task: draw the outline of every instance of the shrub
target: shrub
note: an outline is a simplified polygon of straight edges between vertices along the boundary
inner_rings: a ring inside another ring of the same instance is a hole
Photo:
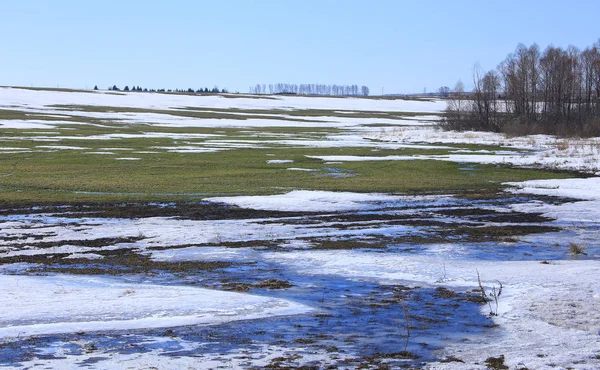
[[[502,293],[503,288],[503,284],[499,281],[497,281],[499,286],[493,285],[491,291],[487,293],[481,281],[479,273],[477,269],[477,273],[478,283],[479,287],[482,298],[486,303],[487,301],[490,311],[490,316],[498,316],[498,312],[499,304],[498,300]],[[496,305],[492,308],[492,302]]]
[[[573,256],[583,255],[587,255],[585,252],[585,247],[581,244],[576,243],[571,241],[570,243],[569,241],[569,247],[570,251]]]

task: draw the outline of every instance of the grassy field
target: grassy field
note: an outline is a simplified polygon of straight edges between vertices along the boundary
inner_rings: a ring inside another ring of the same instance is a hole
[[[187,146],[202,148],[203,139],[180,141],[168,138],[154,137],[150,138],[127,138],[109,141],[68,139],[55,143],[34,142],[25,138],[3,143],[8,146],[22,148],[31,152],[13,153],[7,152],[0,157],[0,198],[7,203],[19,202],[44,203],[48,202],[181,201],[193,201],[216,195],[251,195],[280,193],[296,189],[369,192],[431,192],[498,191],[502,182],[536,179],[568,177],[572,174],[486,165],[475,165],[471,171],[463,171],[464,164],[429,160],[407,161],[375,161],[328,163],[307,156],[341,155],[368,156],[435,154],[447,154],[447,149],[418,149],[379,150],[375,154],[371,148],[350,147],[338,148],[306,148],[272,144],[265,148],[243,148],[201,153],[170,151]],[[217,130],[223,141],[253,137],[252,133],[229,130]],[[71,138],[85,131],[87,135],[99,134],[91,125],[70,133]],[[278,132],[260,133],[259,141],[273,139],[285,129]],[[52,149],[52,145],[82,147],[87,149]],[[269,159],[292,161],[288,163],[268,163]],[[194,130],[194,133],[210,133],[212,130]],[[291,170],[287,168],[299,168],[305,170]],[[104,152],[113,154],[94,154]]]
[[[439,146],[428,148],[403,148],[391,149],[378,142],[334,145],[328,144],[328,136],[340,134],[352,129],[320,125],[321,119],[359,119],[363,127],[386,124],[376,119],[399,120],[432,115],[428,113],[350,110],[346,109],[291,109],[184,107],[175,109],[151,109],[120,106],[49,104],[42,109],[30,110],[18,107],[0,109],[0,120],[7,122],[26,122],[34,120],[44,128],[0,127],[0,201],[6,204],[23,203],[184,201],[196,201],[208,196],[227,195],[250,195],[283,193],[294,189],[393,193],[482,192],[488,193],[501,190],[501,182],[537,179],[572,177],[571,173],[509,168],[504,166],[474,165],[466,172],[464,164],[430,160],[341,162],[329,163],[308,156],[393,156],[446,155],[455,150],[498,150],[503,148],[472,145]],[[188,119],[199,121],[210,119],[229,123],[219,127],[196,127],[179,123]],[[176,119],[176,124],[144,123],[144,117]],[[250,119],[258,119],[273,123],[262,128],[244,124]],[[271,160],[286,160],[280,164]]]

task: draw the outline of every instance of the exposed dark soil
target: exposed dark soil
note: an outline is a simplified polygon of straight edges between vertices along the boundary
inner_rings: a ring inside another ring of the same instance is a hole
[[[67,258],[70,254],[66,253],[62,254],[29,255],[0,258],[0,264],[17,263],[30,263],[39,265],[28,270],[29,273],[41,273],[54,272],[90,275],[104,274],[113,275],[167,272],[175,273],[195,274],[204,271],[209,271],[229,267],[233,264],[229,262],[208,261],[164,262],[151,260],[147,255],[139,254],[133,249],[118,249],[114,250],[93,252],[104,257],[98,260],[91,260],[83,258]]]
[[[531,213],[507,212],[499,212],[487,209],[475,208],[458,208],[456,209],[445,209],[438,212],[441,215],[459,217],[475,221],[484,222],[495,222],[500,223],[504,222],[517,223],[542,223],[552,221],[551,218],[542,216],[541,214]]]
[[[332,240],[323,240],[313,245],[312,249],[334,250],[337,249],[382,249],[387,248],[387,243],[379,241],[369,242],[349,240],[340,240],[336,241]]]
[[[255,210],[226,205],[212,202],[198,202],[196,203],[114,203],[110,204],[78,203],[66,205],[61,204],[35,205],[24,205],[0,204],[0,216],[4,216],[20,214],[39,214],[44,213],[59,214],[63,217],[81,218],[86,217],[115,218],[171,217],[176,217],[181,219],[202,220],[254,219],[259,218],[276,218],[301,216],[313,213],[307,212],[291,212]]]
[[[165,246],[151,246],[146,249],[148,250],[166,250],[186,248],[193,247],[212,247],[235,248],[274,248],[278,246],[277,242],[273,240],[249,240],[245,241],[235,241],[237,242],[226,241],[218,243],[190,244],[181,244]]]
[[[497,226],[492,226],[473,227],[463,226],[453,227],[452,229],[448,230],[451,235],[459,236],[463,236],[463,240],[468,241],[475,241],[479,242],[484,241],[492,241],[501,240],[505,238],[520,236],[539,233],[556,232],[560,231],[561,229],[557,227],[538,225],[509,225]]]
[[[254,284],[250,283],[240,282],[223,282],[219,287],[223,290],[233,291],[244,292],[248,291],[252,289],[269,289],[267,290],[285,289],[289,288],[293,286],[290,282],[283,280],[272,278],[258,282]]]
[[[121,237],[117,238],[106,238],[86,239],[66,240],[46,242],[28,242],[27,245],[30,248],[43,249],[57,247],[64,245],[76,245],[81,247],[96,248],[100,248],[116,244],[125,243],[133,243],[144,238],[142,237]],[[0,262],[2,259],[0,257]]]

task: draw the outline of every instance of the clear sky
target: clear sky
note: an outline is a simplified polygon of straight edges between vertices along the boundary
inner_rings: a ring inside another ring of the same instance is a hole
[[[500,2],[447,0],[443,1],[361,0],[117,0],[4,0],[0,8],[0,85],[47,86],[82,88],[135,85],[152,88],[224,87],[232,91],[248,92],[249,85],[283,82],[368,85],[372,93],[403,93],[433,91],[444,85],[452,87],[459,78],[469,87],[473,65],[477,62],[486,70],[496,67],[520,42],[529,45],[535,42],[543,49],[548,45],[586,47],[600,39],[600,0],[544,1],[513,0]]]

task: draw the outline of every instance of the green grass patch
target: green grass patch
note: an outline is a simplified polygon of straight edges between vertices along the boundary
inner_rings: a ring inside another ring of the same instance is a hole
[[[430,160],[345,162],[330,164],[307,155],[374,155],[370,148],[299,148],[281,147],[266,149],[238,149],[207,153],[176,153],[160,150],[154,154],[132,153],[156,146],[172,146],[173,140],[158,138],[153,139],[124,139],[113,142],[100,142],[103,147],[116,147],[133,149],[133,151],[119,151],[112,155],[86,154],[82,151],[64,150],[30,153],[3,154],[0,158],[0,200],[7,202],[62,202],[85,201],[103,202],[126,201],[191,201],[218,195],[259,195],[281,193],[296,189],[342,191],[408,193],[423,192],[447,192],[499,190],[502,182],[538,179],[572,177],[573,174],[539,170],[519,169],[490,165],[473,165],[474,171],[463,171],[464,164]],[[419,150],[381,150],[376,155],[414,155]],[[276,164],[266,163],[272,159],[292,160],[294,163]],[[118,161],[116,157],[136,157],[140,161]],[[309,169],[313,172],[287,170],[290,167]],[[73,141],[61,144],[81,144]],[[349,176],[336,176],[339,172]]]

